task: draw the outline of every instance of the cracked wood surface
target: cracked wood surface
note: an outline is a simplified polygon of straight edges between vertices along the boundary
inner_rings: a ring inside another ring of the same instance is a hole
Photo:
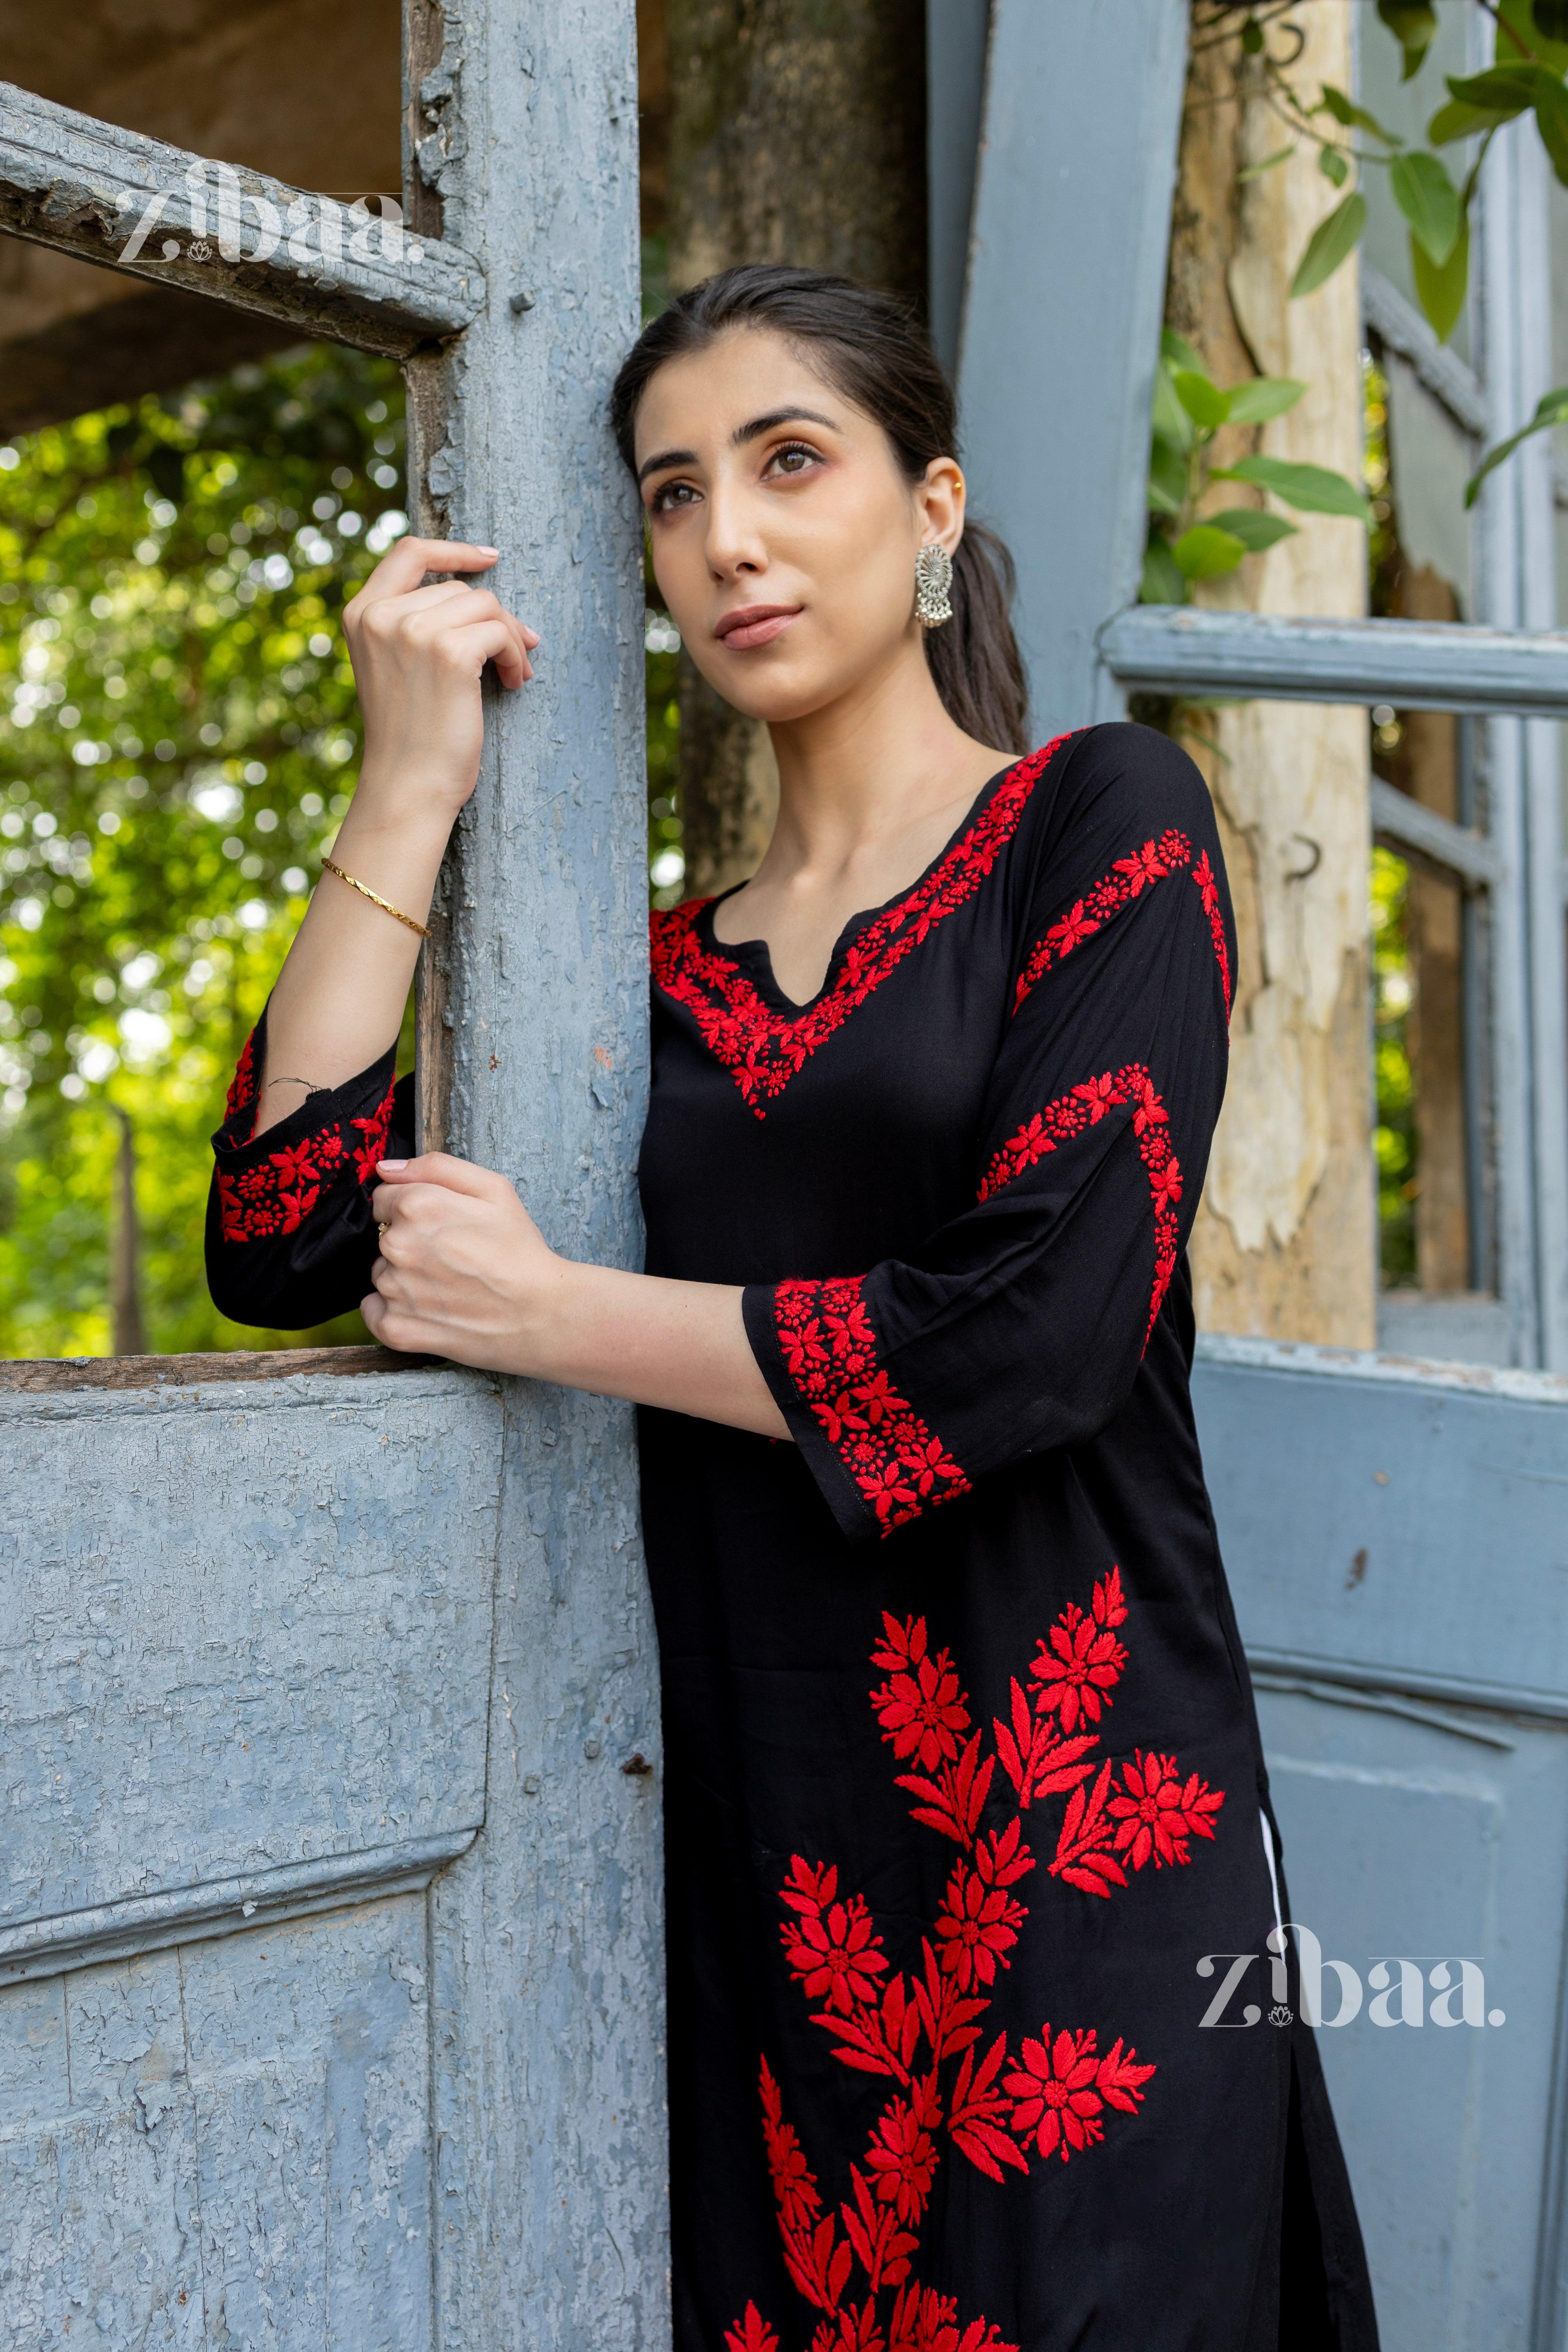
[[[201,157],[0,83],[0,228],[106,267],[205,296],[362,349],[399,357],[462,331],[478,315],[485,299],[484,273],[471,254],[417,234],[402,236],[394,254],[374,215],[360,226],[342,216],[342,251],[323,250],[321,198],[243,167],[225,165],[237,194],[231,258],[220,249],[216,215],[218,166]],[[153,197],[163,201],[137,257],[122,260]],[[282,231],[269,257],[257,257],[271,219]],[[186,175],[202,174],[207,194],[194,198]]]

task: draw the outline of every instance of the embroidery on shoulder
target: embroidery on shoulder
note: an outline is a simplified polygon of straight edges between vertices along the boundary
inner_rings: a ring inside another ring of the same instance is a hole
[[[817,1049],[935,927],[973,894],[1013,837],[1033,789],[1067,736],[1056,738],[1009,770],[976,818],[931,871],[903,898],[868,924],[847,951],[832,987],[796,1015],[773,1011],[731,960],[703,947],[696,933],[696,919],[710,900],[691,900],[676,908],[655,911],[650,919],[651,968],[655,984],[693,1016],[708,1048],[733,1076],[743,1099],[759,1118]]]
[[[996,1153],[978,1189],[977,1202],[985,1201],[1063,1143],[1083,1133],[1114,1108],[1132,1105],[1132,1129],[1150,1186],[1155,1235],[1155,1270],[1144,1346],[1152,1334],[1179,1255],[1180,1241],[1177,1208],[1183,1195],[1182,1171],[1170,1141],[1168,1111],[1145,1066],[1131,1064],[1115,1073],[1107,1072],[1077,1087],[1047,1105],[1008,1139]]]
[[[1012,1678],[1008,1718],[977,1729],[952,1654],[931,1649],[926,1618],[887,1615],[869,1663],[886,1677],[869,1697],[914,1820],[958,1848],[917,1968],[895,1971],[864,1897],[841,1888],[837,1866],[794,1854],[780,1893],[784,1962],[841,2064],[892,2085],[836,2210],[825,2198],[764,2054],[758,2069],[763,2133],[786,2269],[796,2292],[822,2316],[810,2352],[1016,2352],[986,2319],[961,2320],[956,2302],[910,2279],[945,2143],[993,2181],[1089,2157],[1121,2115],[1136,2116],[1158,2071],[1119,2034],[1103,2048],[1099,2026],[1043,2023],[1011,2048],[1006,2030],[989,2041],[984,2022],[1029,1916],[1019,1889],[1038,1865],[1022,1833],[1023,1816],[1047,1798],[1067,1799],[1047,1875],[1104,1901],[1143,1869],[1190,1866],[1194,1841],[1212,1842],[1226,1795],[1163,1754],[1097,1760],[1103,1716],[1131,1661],[1119,1632],[1130,1616],[1118,1567],[1096,1580],[1087,1610],[1069,1603],[1048,1630],[1025,1682]],[[752,2302],[725,2335],[726,2352],[778,2352],[778,2334]],[[1001,1828],[981,1828],[994,1783],[1005,1814]]]
[[[781,1350],[792,1382],[875,1512],[885,1537],[931,1507],[971,1491],[970,1480],[941,1440],[894,1386],[880,1361],[877,1337],[864,1305],[862,1276],[823,1281],[788,1280],[774,1286],[773,1313]]]
[[[1231,1010],[1232,979],[1218,887],[1206,850],[1195,855],[1187,835],[1174,828],[1147,841],[1122,858],[1047,929],[1028,955],[1015,988],[1015,1013],[1037,982],[1085,940],[1096,934],[1152,885],[1173,875],[1190,873],[1202,900],[1219,971],[1227,1021]]]

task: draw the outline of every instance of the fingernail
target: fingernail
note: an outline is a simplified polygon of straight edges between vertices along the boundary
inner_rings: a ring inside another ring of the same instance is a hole
[[[409,1164],[405,1159],[383,1159],[376,1164],[381,1171],[401,1171]]]

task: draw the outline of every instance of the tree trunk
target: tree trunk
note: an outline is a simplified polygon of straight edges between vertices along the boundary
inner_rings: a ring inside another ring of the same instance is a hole
[[[921,0],[843,0],[828,10],[817,0],[668,0],[670,285],[679,290],[742,260],[777,260],[850,275],[923,300],[925,285],[924,12]],[[777,808],[777,776],[765,729],[726,706],[681,658],[679,794],[689,888],[705,895],[749,877],[766,845]]]
[[[130,1115],[118,1106],[110,1106],[121,1129],[116,1157],[110,1259],[110,1297],[113,1355],[138,1356],[147,1353],[140,1293],[140,1236],[136,1196],[136,1158],[133,1129]]]
[[[1215,797],[1241,936],[1229,1086],[1192,1244],[1199,1322],[1209,1330],[1303,1339],[1364,1349],[1375,1343],[1376,1276],[1368,1025],[1368,728],[1362,709],[1258,701],[1202,715],[1207,749],[1194,747]],[[1167,301],[1167,321],[1197,346],[1214,380],[1229,384],[1258,373],[1295,377],[1310,387],[1294,411],[1261,428],[1233,428],[1215,443],[1218,465],[1253,449],[1361,477],[1361,329],[1356,267],[1347,263],[1314,294],[1292,303],[1289,278],[1313,227],[1339,198],[1304,142],[1292,160],[1246,184],[1237,174],[1279,149],[1280,125],[1258,95],[1225,99],[1235,74],[1235,50],[1194,57],[1183,135]],[[1349,520],[1304,515],[1299,534],[1197,592],[1200,603],[1267,612],[1353,617],[1365,613],[1367,554],[1363,530]],[[1306,0],[1287,19],[1305,38],[1294,76],[1302,89],[1352,85],[1352,12],[1339,0]],[[1237,504],[1238,484],[1215,484],[1210,507]]]

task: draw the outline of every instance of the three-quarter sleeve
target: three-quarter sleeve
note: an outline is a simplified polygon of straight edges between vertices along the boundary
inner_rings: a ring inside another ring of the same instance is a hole
[[[884,1535],[1004,1467],[1093,1436],[1128,1398],[1192,1224],[1223,1093],[1234,942],[1212,805],[1199,772],[1178,747],[1146,728],[1093,729],[1073,765],[1022,905],[1009,1018],[988,1085],[970,1202],[912,1255],[829,1279],[792,1279],[746,1289],[744,1319],[754,1353],[822,1493],[847,1535]]]
[[[215,1166],[206,1214],[205,1257],[209,1290],[218,1309],[241,1325],[306,1329],[357,1306],[369,1288],[377,1240],[370,1202],[379,1160],[410,1154],[413,1138],[413,1078],[395,1081],[394,1049],[340,1087],[315,1091],[289,1117],[254,1138],[259,1074],[265,1063],[265,1013],[243,1052],[229,1090],[223,1123],[213,1138]]]

